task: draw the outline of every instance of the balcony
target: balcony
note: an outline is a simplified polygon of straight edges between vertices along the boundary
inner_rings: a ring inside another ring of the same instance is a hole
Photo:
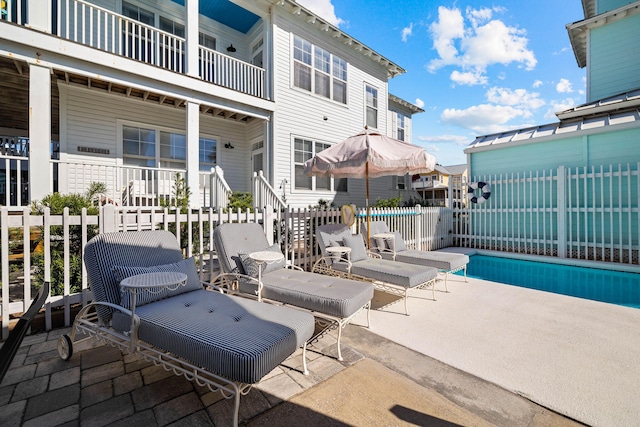
[[[82,0],[54,0],[52,11],[52,33],[61,38],[117,55],[124,56],[151,65],[182,74],[186,73],[186,62],[187,40],[167,32]],[[199,45],[199,77],[210,83],[256,97],[265,98],[265,70],[261,68],[208,48]],[[18,0],[8,0],[0,20],[27,26],[27,9],[29,2]]]

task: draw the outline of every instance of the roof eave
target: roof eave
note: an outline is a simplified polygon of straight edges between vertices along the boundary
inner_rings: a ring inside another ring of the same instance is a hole
[[[330,32],[334,38],[338,38],[342,40],[344,44],[349,46],[371,60],[379,63],[385,67],[387,71],[387,77],[392,78],[400,75],[406,73],[406,70],[401,67],[356,39],[352,37],[324,19],[299,4],[294,0],[271,0],[273,4],[281,6],[290,5],[288,10],[291,14],[298,15],[305,15],[307,24],[313,25],[323,31]]]

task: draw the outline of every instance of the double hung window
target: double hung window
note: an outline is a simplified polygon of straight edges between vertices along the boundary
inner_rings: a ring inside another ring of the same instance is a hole
[[[295,173],[294,188],[302,190],[319,190],[332,191],[332,179],[329,177],[309,177],[304,174],[304,162],[310,159],[318,153],[330,147],[330,144],[324,143],[302,138],[294,138],[294,163]],[[335,179],[336,191],[346,191],[346,178],[344,181]]]
[[[328,51],[312,44],[306,40],[298,36],[294,36],[293,45],[293,86],[311,92],[319,96],[330,99],[345,104],[347,103],[347,65],[346,61],[332,54]]]
[[[373,128],[378,128],[378,90],[372,86],[366,84],[365,89],[365,113],[366,119],[365,123],[368,127]]]

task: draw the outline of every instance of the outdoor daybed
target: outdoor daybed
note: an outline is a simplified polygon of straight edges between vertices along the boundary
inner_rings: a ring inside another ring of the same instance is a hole
[[[314,264],[313,271],[330,275],[335,275],[372,283],[375,288],[381,291],[400,296],[404,299],[405,314],[408,315],[407,296],[410,291],[431,287],[433,300],[436,300],[434,286],[438,273],[436,268],[381,259],[380,255],[365,251],[364,240],[360,234],[352,235],[351,231],[345,224],[328,224],[317,227],[317,240],[323,256]],[[349,254],[339,255],[329,252],[334,248],[349,247]],[[328,252],[327,248],[331,248]]]
[[[234,398],[233,424],[237,426],[240,396],[248,393],[251,387],[299,348],[303,346],[303,366],[306,374],[306,342],[314,332],[314,320],[311,315],[296,310],[264,304],[204,289],[193,258],[184,259],[176,237],[168,231],[139,231],[99,234],[85,245],[84,258],[94,301],[79,312],[74,322],[70,336],[65,335],[60,338],[58,348],[61,357],[66,360],[71,357],[76,334],[80,332],[125,350],[141,354],[144,358],[208,387],[213,391],[220,390],[225,398]]]
[[[340,341],[343,328],[362,310],[367,310],[367,326],[369,326],[369,316],[370,302],[373,296],[373,288],[370,284],[334,277],[329,277],[304,271],[298,267],[286,265],[279,246],[275,245],[270,246],[261,226],[256,223],[224,223],[214,229],[214,241],[222,273],[214,282],[238,294],[269,302],[286,305],[308,311],[316,317],[322,328],[318,336],[334,325],[338,328],[337,346],[338,360],[342,360]],[[276,260],[268,264],[258,265],[252,259],[250,255],[262,251],[272,251]]]
[[[464,273],[465,283],[467,281],[466,274],[466,269],[469,262],[469,258],[466,254],[461,254],[442,252],[426,251],[414,249],[408,249],[403,238],[398,231],[390,233],[387,224],[383,221],[371,221],[369,229],[370,243],[369,247],[371,251],[378,254],[384,259],[388,259],[406,263],[421,265],[437,268],[439,271],[444,273],[444,279],[445,289],[448,293],[447,280],[449,273],[454,273],[463,269]],[[382,235],[390,235],[393,234],[392,238],[382,237],[374,237]],[[363,234],[366,234],[366,225]]]

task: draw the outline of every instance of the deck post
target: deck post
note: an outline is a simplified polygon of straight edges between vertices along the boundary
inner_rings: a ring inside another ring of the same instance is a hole
[[[49,172],[50,166],[51,122],[51,71],[49,67],[45,67],[35,64],[29,64],[29,71],[29,193],[29,200],[42,200],[52,189],[52,177]],[[17,189],[19,201],[22,189]]]

